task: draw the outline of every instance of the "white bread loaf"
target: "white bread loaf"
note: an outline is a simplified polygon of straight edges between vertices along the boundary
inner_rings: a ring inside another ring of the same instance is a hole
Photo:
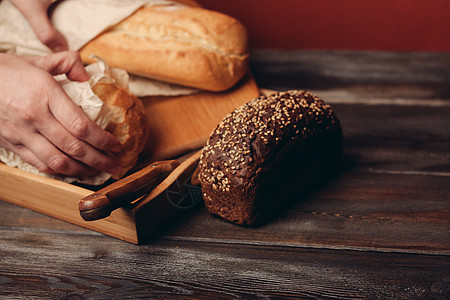
[[[140,99],[133,95],[126,89],[114,83],[97,83],[92,89],[95,94],[104,102],[112,114],[112,118],[106,127],[105,130],[111,133],[118,138],[122,145],[122,150],[117,155],[122,169],[122,173],[116,179],[120,178],[135,165],[138,159],[139,155],[143,150],[147,140],[149,130],[148,121],[143,103]]]
[[[158,80],[210,91],[220,91],[228,89],[235,85],[248,70],[249,55],[247,41],[247,34],[243,25],[234,18],[221,13],[200,8],[180,5],[168,5],[164,6],[150,6],[141,8],[128,18],[98,36],[87,44],[79,51],[84,62],[88,63],[92,62],[91,55],[93,54],[101,58],[111,66],[124,69],[130,73]]]

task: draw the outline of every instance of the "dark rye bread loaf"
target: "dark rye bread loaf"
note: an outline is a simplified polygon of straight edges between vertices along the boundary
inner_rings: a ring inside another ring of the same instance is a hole
[[[342,131],[338,120],[330,106],[309,92],[303,91],[288,91],[268,96],[261,96],[240,107],[224,118],[212,133],[201,154],[199,179],[201,183],[206,208],[213,214],[233,223],[245,225],[255,225],[265,221],[290,203],[326,179],[336,171],[342,152]]]

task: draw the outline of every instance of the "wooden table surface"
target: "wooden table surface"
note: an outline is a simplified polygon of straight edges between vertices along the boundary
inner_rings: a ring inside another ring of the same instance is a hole
[[[271,222],[259,228],[245,228],[230,224],[212,216],[201,206],[188,213],[145,245],[134,245],[1,201],[0,208],[0,299],[133,299],[137,298],[214,299],[246,298],[393,299],[450,299],[450,54],[427,53],[343,52],[254,52],[251,66],[259,87],[278,90],[307,89],[331,104],[342,123],[345,142],[342,169],[338,177],[302,199]]]

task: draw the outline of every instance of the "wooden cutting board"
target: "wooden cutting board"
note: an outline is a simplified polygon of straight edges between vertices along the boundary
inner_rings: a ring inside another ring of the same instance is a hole
[[[26,172],[0,163],[0,199],[90,229],[136,244],[143,242],[141,236],[145,235],[167,221],[164,216],[176,213],[173,206],[159,200],[159,203],[146,202],[140,206],[139,201],[135,203],[138,210],[131,208],[121,208],[116,210],[107,218],[95,221],[87,222],[81,218],[78,207],[79,200],[92,193],[90,189],[66,183]],[[228,91],[219,93],[202,92],[194,95],[178,97],[149,97],[143,99],[152,129],[147,146],[142,154],[149,161],[169,158],[186,153],[203,145],[211,132],[224,116],[237,107],[249,101],[259,95],[259,91],[252,77],[248,75],[234,88]],[[147,220],[157,220],[151,222]]]
[[[150,132],[148,141],[144,151],[143,156],[152,160],[160,160],[174,157],[198,148],[203,146],[212,131],[223,118],[225,116],[239,106],[246,103],[255,97],[259,95],[259,90],[252,77],[248,75],[230,91],[216,93],[212,92],[203,92],[187,96],[167,97],[147,97],[143,99],[150,125]]]

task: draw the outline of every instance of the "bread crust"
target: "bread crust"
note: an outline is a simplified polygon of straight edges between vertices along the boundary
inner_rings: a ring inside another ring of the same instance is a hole
[[[122,68],[133,74],[168,82],[211,91],[221,91],[231,88],[248,70],[249,55],[247,41],[247,34],[243,25],[234,18],[221,13],[197,7],[179,6],[151,6],[141,8],[128,18],[103,33],[84,46],[80,51],[80,55],[85,63],[93,62],[91,56],[93,54],[105,60],[110,66]]]
[[[148,137],[149,128],[147,115],[145,113],[144,105],[140,99],[133,95],[124,88],[112,83],[98,83],[93,87],[93,91],[106,105],[112,114],[113,118],[105,129],[116,137],[122,143],[122,149],[119,153],[115,154],[119,160],[123,171],[114,179],[118,179],[127,173],[136,164],[140,154],[143,150]]]
[[[240,107],[223,119],[211,135],[201,154],[199,179],[201,183],[205,205],[210,212],[228,221],[243,225],[255,225],[263,222],[284,206],[288,200],[287,193],[290,189],[302,193],[329,175],[335,170],[342,152],[342,133],[339,121],[329,105],[310,93],[303,91],[287,91],[267,97],[259,97]]]

